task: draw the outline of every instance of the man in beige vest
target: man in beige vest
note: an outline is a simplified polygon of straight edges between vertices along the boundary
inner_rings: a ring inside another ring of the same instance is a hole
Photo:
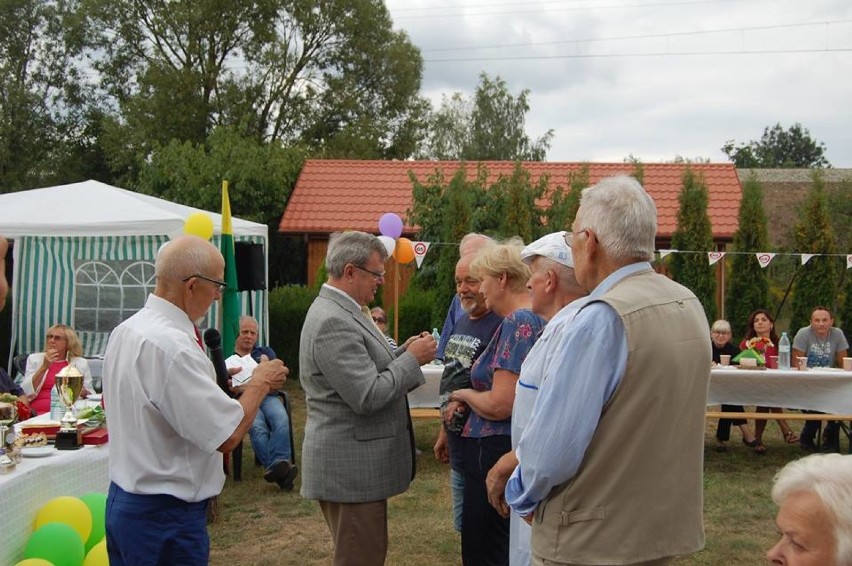
[[[532,524],[532,563],[543,565],[601,565],[668,564],[677,555],[695,552],[704,546],[702,498],[704,415],[711,361],[708,325],[702,306],[691,291],[653,271],[650,264],[655,246],[656,206],[636,180],[622,176],[609,178],[583,191],[573,231],[564,237],[572,249],[576,278],[590,293],[589,300],[563,332],[552,366],[562,368],[542,384],[531,417],[516,447],[519,463],[506,486],[506,500],[513,510]]]

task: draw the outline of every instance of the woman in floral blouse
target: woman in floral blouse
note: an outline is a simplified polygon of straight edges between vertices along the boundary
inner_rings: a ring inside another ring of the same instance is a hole
[[[480,291],[484,296],[488,307],[504,319],[490,342],[471,369],[472,388],[453,391],[452,400],[464,403],[472,410],[462,433],[463,442],[464,488],[462,526],[462,558],[465,565],[508,565],[509,537],[509,520],[500,516],[488,502],[485,480],[489,470],[500,457],[511,450],[511,417],[515,388],[522,363],[544,326],[544,321],[530,310],[530,298],[526,286],[530,273],[529,267],[520,258],[522,243],[510,242],[484,248],[470,266],[471,274],[482,281]]]
[[[778,355],[777,347],[779,339],[774,327],[774,319],[767,309],[756,309],[749,316],[745,339],[738,345],[742,351],[748,348],[747,342],[754,338],[764,338],[769,340],[770,344],[759,343],[754,346],[763,356],[765,361],[769,363],[769,357]],[[755,420],[755,435],[757,444],[753,447],[757,453],[766,453],[766,448],[762,441],[762,437],[766,426],[767,420]],[[785,440],[790,445],[798,442],[799,438],[790,428],[786,421],[780,420],[777,421]],[[756,412],[762,412],[783,413],[783,408],[756,407]]]

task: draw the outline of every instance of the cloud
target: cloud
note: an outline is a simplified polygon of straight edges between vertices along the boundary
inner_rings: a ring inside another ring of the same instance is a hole
[[[799,121],[816,140],[826,143],[828,160],[836,167],[852,167],[849,101],[852,97],[852,4],[843,0],[710,1],[638,2],[627,0],[521,2],[517,0],[448,0],[437,6],[430,0],[389,0],[387,4],[397,28],[406,30],[425,58],[422,92],[438,106],[442,94],[472,94],[481,71],[504,79],[513,94],[529,88],[531,109],[527,119],[527,132],[534,138],[553,128],[555,135],[548,161],[621,160],[630,153],[648,162],[673,159],[676,155],[726,160],[719,148],[728,140],[743,142],[760,138],[764,128],[780,122],[785,128]]]

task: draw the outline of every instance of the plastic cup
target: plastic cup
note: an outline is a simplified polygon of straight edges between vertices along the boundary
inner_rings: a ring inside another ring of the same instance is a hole
[[[807,370],[808,368],[807,362],[808,358],[806,357],[798,357],[797,360],[797,364],[798,370],[803,371]]]
[[[843,367],[844,370],[848,371],[852,371],[852,357],[843,357],[842,361]]]
[[[732,356],[728,355],[721,354],[720,357],[720,364],[723,366],[728,366],[730,365],[731,357]]]
[[[777,369],[778,367],[778,356],[776,355],[771,355],[766,357],[766,367],[769,369]]]

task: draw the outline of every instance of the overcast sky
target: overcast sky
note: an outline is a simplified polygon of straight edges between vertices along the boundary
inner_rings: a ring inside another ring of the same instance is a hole
[[[621,161],[630,153],[647,163],[670,160],[677,156],[710,158],[714,163],[727,160],[720,148],[730,138],[743,143],[761,136],[764,128],[779,122],[786,128],[799,121],[816,140],[826,143],[828,161],[835,167],[852,167],[852,0],[387,0],[395,28],[405,30],[425,58],[422,92],[438,107],[442,95],[457,92],[472,96],[480,72],[502,77],[513,94],[529,88],[531,110],[527,116],[527,133],[535,139],[551,128],[555,134],[547,161]]]

